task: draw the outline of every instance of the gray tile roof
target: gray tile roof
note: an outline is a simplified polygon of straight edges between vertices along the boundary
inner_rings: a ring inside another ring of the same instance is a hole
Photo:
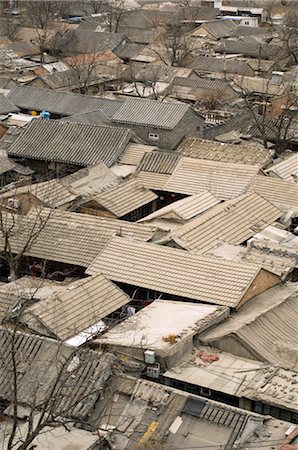
[[[97,164],[95,163],[103,162],[109,167],[115,163],[126,147],[132,136],[132,132],[126,129],[83,124],[69,123],[41,119],[37,120],[33,120],[24,130],[7,151],[8,155],[12,155],[27,158],[58,162],[83,166]]]
[[[13,235],[11,241],[11,247],[13,252],[17,253],[23,248],[31,233],[37,231],[37,236],[33,243],[25,254],[28,256],[84,267],[88,267],[96,257],[105,247],[111,238],[116,235],[120,235],[132,240],[136,239],[141,240],[148,240],[152,238],[155,230],[154,226],[151,226],[114,219],[107,219],[98,217],[93,215],[62,211],[57,209],[55,210],[42,207],[42,210],[34,209],[30,211],[27,215],[17,216],[16,214],[14,220],[9,214],[5,215],[4,228],[13,230]],[[0,250],[3,251],[3,238],[1,233],[0,238]]]
[[[154,244],[142,243],[118,237],[113,237],[88,268],[86,273],[90,275],[101,273],[109,279],[115,282],[121,282],[172,295],[230,307],[236,307],[258,274],[261,268],[250,264],[239,263],[204,257],[200,255],[195,255],[190,252]]]
[[[175,168],[180,157],[180,155],[176,153],[156,152],[151,152],[149,153],[145,153],[138,167],[138,171],[142,171],[158,173],[165,174],[172,174]]]
[[[245,74],[248,67],[248,64],[244,61],[219,58],[201,56],[197,56],[189,66],[193,69],[199,72],[225,72],[230,73]]]
[[[6,114],[12,112],[18,112],[19,110],[19,108],[17,107],[8,99],[2,94],[0,94],[0,114]]]
[[[69,43],[73,43],[73,51],[81,53],[95,52],[93,51],[99,52],[109,50],[114,51],[123,47],[122,43],[126,44],[127,41],[124,35],[120,33],[101,32],[97,32],[90,30],[81,30],[77,29],[75,30],[67,30],[67,32],[61,35],[61,34],[57,33],[55,37],[54,48],[62,48],[59,46],[68,44],[66,48],[70,47]]]
[[[217,39],[224,37],[231,36],[237,27],[237,24],[232,20],[216,20],[216,21],[205,23],[201,26],[205,29],[210,33]]]
[[[98,98],[85,95],[71,93],[59,92],[49,89],[38,88],[25,86],[15,86],[6,97],[17,106],[22,109],[42,111],[42,110],[46,110],[52,113],[66,116],[93,111],[100,110],[109,117],[115,113],[122,104],[122,102],[114,100]]]
[[[111,367],[114,357],[110,354],[101,354],[87,350],[77,350],[72,347],[60,343],[54,340],[18,332],[14,335],[9,329],[0,329],[1,359],[5,360],[8,364],[1,364],[0,373],[0,397],[11,401],[13,393],[11,370],[11,345],[15,346],[17,357],[17,381],[18,403],[35,408],[39,405],[46,407],[46,398],[54,391],[59,393],[55,407],[50,401],[48,408],[52,407],[54,411],[68,417],[83,418],[90,414],[98,397],[111,373]],[[76,361],[76,370],[70,370],[71,364]]]
[[[122,59],[128,59],[136,57],[138,55],[145,49],[146,45],[135,43],[127,43],[124,47],[117,51],[117,56]]]
[[[134,99],[130,99],[125,101],[125,102],[112,117],[112,122],[127,124],[171,130],[178,124],[190,108],[190,106],[183,103],[168,103],[155,100]]]

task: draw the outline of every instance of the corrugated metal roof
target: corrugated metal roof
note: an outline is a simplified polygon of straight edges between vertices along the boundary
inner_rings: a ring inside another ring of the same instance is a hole
[[[25,253],[26,255],[48,260],[86,267],[90,264],[113,236],[119,235],[133,239],[150,240],[154,232],[154,227],[112,219],[105,219],[91,215],[67,212],[59,210],[51,210],[43,207],[42,210],[34,209],[25,216],[15,216],[13,229],[16,233],[11,239],[12,251],[18,252],[22,249],[28,238],[33,232],[37,232],[37,236]],[[7,226],[12,225],[9,214],[6,221]],[[0,235],[0,247],[3,248],[3,239]]]
[[[248,186],[259,171],[259,166],[253,165],[236,164],[182,157],[179,161],[173,173],[165,184],[163,190],[167,191],[192,195],[203,192],[207,190],[220,199],[225,200],[236,197],[244,193]]]
[[[47,89],[16,85],[10,92],[7,97],[12,103],[22,109],[42,111],[42,110],[46,110],[53,114],[70,115],[95,111],[100,110],[108,117],[112,116],[122,104],[122,101],[98,98],[90,96],[72,93],[58,92],[51,89]]]
[[[263,198],[256,194],[247,194],[220,204],[216,206],[198,218],[191,221],[172,233],[172,239],[187,249],[195,253],[203,253],[215,247],[220,241],[232,244],[241,244],[282,216],[282,212]]]
[[[59,339],[63,341],[70,339],[106,317],[110,314],[126,304],[130,302],[130,298],[120,289],[110,281],[100,274],[92,277],[88,277],[71,284],[61,291],[47,298],[28,308],[20,320],[24,323],[27,323],[29,327],[34,328],[30,318],[36,318],[42,328],[45,327]]]
[[[39,119],[31,122],[7,150],[8,155],[18,156],[35,159],[65,163],[83,166],[103,162],[109,167],[116,162],[128,143],[132,136],[132,132],[125,128],[98,126],[94,125],[70,123]]]
[[[157,147],[141,144],[129,143],[119,159],[119,163],[124,164],[137,166],[140,162],[141,161],[144,154],[148,152],[152,152],[152,151],[157,149]]]
[[[156,211],[142,219],[138,222],[145,222],[153,220],[157,218],[162,219],[171,219],[183,221],[187,221],[211,208],[219,203],[220,201],[210,193],[207,190],[206,192],[185,198],[172,203]]]
[[[294,209],[294,211],[298,211],[298,203],[297,186],[294,182],[289,182],[259,175],[257,175],[252,181],[250,188],[263,197],[279,208],[286,210]]]
[[[159,197],[151,191],[141,186],[138,182],[134,180],[130,180],[115,187],[110,190],[104,192],[95,198],[96,201],[105,208],[113,213],[117,217],[121,217],[131,212],[144,205],[149,203]]]
[[[135,242],[116,237],[111,240],[100,254],[88,268],[86,272],[92,275],[102,273],[109,279],[120,282],[173,295],[225,306],[236,307],[259,272],[260,268],[249,264],[220,261],[215,258],[210,258],[194,255],[186,251],[152,244]]]
[[[274,153],[272,150],[261,148],[255,145],[251,145],[239,144],[241,145],[225,144],[220,142],[205,140],[198,138],[186,138],[180,145],[177,150],[177,152],[185,156],[194,158],[211,160],[215,161],[240,164],[256,165],[260,164],[262,167],[268,164],[273,157]]]
[[[189,105],[182,103],[169,103],[156,100],[132,99],[127,99],[112,117],[112,122],[121,123],[165,129],[170,130],[176,126],[190,108]]]
[[[142,171],[158,173],[165,174],[172,174],[180,158],[179,154],[172,152],[151,152],[149,153],[145,153],[137,169],[138,171]]]
[[[7,97],[2,94],[0,94],[0,114],[6,114],[12,112],[18,112],[19,110],[19,108],[14,105]]]
[[[275,287],[270,289],[251,300],[240,309],[233,318],[229,319],[212,330],[204,332],[200,338],[204,343],[218,347],[225,351],[229,351],[228,345],[236,339],[240,343],[253,355],[259,360],[268,362],[285,368],[298,369],[297,347],[292,337],[297,335],[297,324],[294,318],[297,317],[298,311],[297,283],[287,283],[286,285]],[[244,356],[240,345],[238,345],[238,356]]]
[[[293,155],[282,161],[276,164],[275,164],[265,171],[266,173],[271,174],[271,173],[282,179],[286,181],[298,181],[298,154],[293,154]]]

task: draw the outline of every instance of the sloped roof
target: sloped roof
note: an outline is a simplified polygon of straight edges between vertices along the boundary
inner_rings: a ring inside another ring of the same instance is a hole
[[[28,308],[22,316],[21,321],[37,331],[44,329],[44,334],[48,334],[46,330],[60,340],[65,341],[74,337],[106,317],[113,312],[130,302],[130,298],[120,289],[101,274],[95,276],[82,279],[73,283],[56,293]],[[35,326],[35,320],[38,322]]]
[[[7,97],[12,103],[22,109],[42,111],[42,110],[46,110],[53,114],[70,115],[100,110],[108,117],[114,114],[121,105],[122,102],[79,94],[62,92],[58,92],[51,89],[48,89],[16,85],[10,92]]]
[[[140,184],[148,188],[148,189],[159,190],[164,190],[164,187],[168,180],[169,180],[170,176],[169,174],[150,172],[144,171],[140,171],[139,173],[138,171],[136,178]]]
[[[157,149],[157,147],[141,144],[129,143],[119,159],[119,163],[123,164],[132,165],[138,166],[143,157],[144,154],[148,152],[152,152],[152,151]]]
[[[165,184],[163,189],[167,191],[192,195],[208,190],[219,199],[225,200],[236,197],[244,193],[258,172],[259,166],[255,165],[251,165],[228,163],[183,157],[179,161],[173,173]]]
[[[125,283],[173,295],[215,304],[232,307],[236,307],[249,287],[257,276],[261,268],[248,264],[227,262],[191,254],[185,251],[153,244],[135,242],[115,236],[88,268],[86,272],[91,275],[99,273],[103,273],[107,278],[117,282]]]
[[[261,175],[257,175],[252,181],[249,189],[254,191],[279,208],[283,210],[287,210],[294,209],[294,211],[298,212],[298,202],[297,187],[296,183],[281,180],[270,177],[266,177]]]
[[[173,129],[181,120],[190,108],[189,105],[182,103],[169,103],[156,100],[132,99],[127,99],[112,117],[112,122],[135,125],[159,128],[169,130]]]
[[[268,174],[272,174],[281,179],[285,181],[298,181],[298,154],[293,154],[293,155],[287,158],[280,162],[273,165],[264,171]]]
[[[201,159],[205,159],[210,160],[228,163],[255,165],[259,164],[263,167],[269,163],[273,157],[274,153],[272,150],[258,147],[253,145],[245,144],[236,145],[230,144],[226,144],[219,142],[189,137],[184,140],[178,147],[177,152],[185,156]]]
[[[195,253],[203,253],[214,247],[221,241],[232,244],[241,244],[282,216],[283,213],[277,208],[263,198],[256,194],[247,194],[227,201],[216,206],[198,218],[191,221],[172,233],[172,239],[181,246]]]
[[[52,391],[59,392],[55,406],[55,412],[67,417],[73,417],[77,419],[83,419],[92,412],[95,403],[107,380],[111,374],[111,367],[115,358],[110,354],[101,354],[87,350],[78,350],[53,340],[19,332],[14,333],[6,329],[0,329],[1,356],[7,364],[1,364],[0,373],[0,394],[2,398],[12,401],[13,397],[13,388],[11,372],[11,347],[13,342],[18,357],[16,362],[17,366],[17,381],[18,403],[24,405],[28,405],[32,408],[37,408],[37,404],[46,406],[45,401],[48,395],[51,395]],[[54,405],[50,402],[49,407]]]
[[[190,67],[198,72],[221,72],[241,74],[245,74],[248,67],[246,61],[235,60],[220,58],[208,57],[199,55],[195,57],[191,64],[189,64],[189,68]]]
[[[87,267],[104,247],[111,237],[118,235],[128,237],[132,239],[149,240],[152,236],[154,232],[154,227],[112,219],[104,219],[96,216],[43,208],[41,209],[32,209],[26,216],[14,216],[14,225],[12,228],[11,244],[13,252],[18,252],[23,249],[31,233],[35,238],[25,251],[25,255],[32,256],[53,261],[58,261],[63,263]],[[5,219],[5,226],[11,226],[11,219],[9,213]],[[0,248],[3,248],[3,238],[0,237]]]
[[[183,199],[174,202],[152,213],[138,221],[141,222],[148,222],[155,219],[171,219],[183,221],[187,221],[198,215],[202,214],[204,212],[208,209],[218,204],[220,200],[213,196],[210,192],[207,191],[202,193],[187,197]]]
[[[51,120],[36,119],[31,122],[7,150],[8,155],[21,156],[21,157],[72,164],[83,166],[103,162],[109,167],[116,162],[128,143],[132,136],[132,132],[126,128],[98,126],[94,125],[63,122]]]
[[[65,205],[71,202],[77,198],[78,194],[73,192],[65,186],[63,184],[59,179],[54,179],[44,182],[18,187],[7,191],[0,197],[5,198],[13,197],[14,198],[21,194],[32,194],[41,201],[44,205],[55,208]]]
[[[297,332],[297,324],[295,318],[298,312],[297,283],[287,283],[286,285],[274,287],[259,295],[245,305],[232,317],[212,330],[204,333],[200,336],[200,340],[207,344],[215,346],[227,351],[229,351],[224,342],[227,337],[234,338],[242,343],[257,359],[275,364],[285,368],[297,369],[298,360],[297,355],[297,346],[293,339]]]
[[[140,185],[136,180],[129,180],[111,189],[104,192],[94,199],[102,206],[111,212],[117,217],[121,217],[137,209],[144,205],[149,203],[159,197],[156,194]]]
[[[14,105],[7,97],[2,94],[0,94],[0,114],[6,114],[12,112],[18,112],[19,110],[19,108]]]
[[[124,35],[120,33],[108,32],[98,32],[88,29],[69,29],[64,33],[56,33],[53,43],[55,49],[67,44],[66,48],[70,48],[70,52],[82,53],[103,52],[109,50],[114,52],[121,46],[122,42],[127,43]]]
[[[271,59],[286,58],[286,52],[284,48],[279,46],[262,42],[260,43],[258,42],[250,36],[246,36],[242,39],[240,38],[236,40],[230,39],[222,39],[215,48],[215,51],[222,53],[233,54],[241,54],[252,57],[256,58],[265,59]]]
[[[174,152],[165,152],[156,151],[152,152],[148,152],[144,153],[143,157],[138,166],[137,169],[139,171],[151,172],[163,174],[172,174],[180,158],[180,155]]]
[[[198,30],[202,29],[202,28],[208,31],[208,33],[212,34],[216,39],[219,39],[223,37],[227,37],[233,35],[234,32],[238,25],[232,20],[226,19],[228,20],[218,20],[209,22],[202,25],[200,26]],[[191,35],[196,37],[196,30],[194,30]]]

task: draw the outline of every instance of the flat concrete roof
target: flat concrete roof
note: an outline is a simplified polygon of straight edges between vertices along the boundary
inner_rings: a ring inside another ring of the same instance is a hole
[[[183,302],[168,300],[156,300],[148,306],[118,325],[96,340],[97,343],[103,343],[108,345],[149,349],[159,351],[164,351],[171,350],[175,344],[168,342],[166,338],[171,335],[175,336],[178,343],[206,328],[212,324],[224,319],[228,313],[228,308],[189,302]]]

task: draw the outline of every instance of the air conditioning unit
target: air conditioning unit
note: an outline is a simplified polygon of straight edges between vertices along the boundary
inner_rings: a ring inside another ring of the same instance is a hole
[[[147,375],[148,377],[158,379],[160,374],[160,364],[158,363],[154,363],[156,364],[148,365],[147,368]]]
[[[14,209],[19,209],[20,205],[20,200],[15,198],[8,198],[7,204],[9,208]]]

